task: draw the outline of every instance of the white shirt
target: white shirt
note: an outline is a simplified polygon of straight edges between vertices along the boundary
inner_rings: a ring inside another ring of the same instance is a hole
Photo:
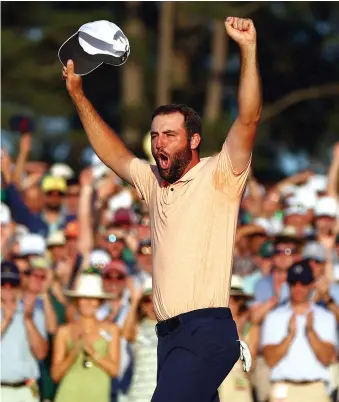
[[[271,370],[271,381],[278,381],[287,380],[296,381],[311,381],[318,380],[329,381],[329,371],[317,358],[310,344],[306,335],[306,314],[302,315],[297,315],[296,322],[297,327],[295,336],[286,354]],[[277,345],[287,336],[289,321],[293,312],[289,303],[276,309],[268,314],[263,324],[261,339],[262,346],[273,345]],[[320,339],[336,346],[338,345],[338,336],[335,317],[334,314],[312,303],[310,308],[313,312],[313,326],[314,330]]]

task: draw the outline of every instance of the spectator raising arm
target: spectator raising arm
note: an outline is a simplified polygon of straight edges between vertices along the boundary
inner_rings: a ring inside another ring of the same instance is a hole
[[[132,278],[129,278],[128,287],[130,291],[131,297],[131,305],[122,330],[122,334],[125,339],[130,342],[135,342],[137,334],[138,318],[138,309],[139,305],[142,295],[142,289],[136,289],[135,284]]]
[[[68,61],[67,68],[63,68],[63,77],[66,81],[66,86],[79,115],[90,142],[99,158],[119,176],[124,180],[131,184],[132,182],[129,170],[130,163],[135,157],[127,148],[115,132],[106,124],[86,97],[83,91],[81,77],[74,73],[74,65],[72,61]]]
[[[232,166],[235,172],[242,172],[248,164],[251,155],[262,107],[261,88],[257,59],[256,32],[252,20],[228,17],[225,23],[227,34],[239,45],[241,54],[241,71],[238,98],[239,113],[227,136],[226,143]]]
[[[329,169],[328,176],[328,195],[334,197],[338,199],[339,195],[339,142],[337,142],[334,147],[333,156],[333,158]]]
[[[91,204],[93,192],[93,176],[92,169],[90,168],[82,171],[80,178],[81,190],[80,189],[79,209],[78,216],[79,226],[78,249],[81,254],[86,258],[88,258],[89,254],[93,248],[94,239],[93,238],[92,213],[91,208]]]
[[[2,172],[4,183],[6,187],[7,191],[7,203],[10,208],[14,218],[15,222],[23,225],[27,227],[31,233],[35,233],[40,234],[46,237],[48,233],[48,227],[39,216],[34,215],[28,208],[25,204],[21,197],[21,196],[16,187],[12,182],[11,167],[11,161],[9,156],[6,150],[2,148]]]
[[[23,133],[21,136],[20,140],[19,153],[18,157],[16,161],[14,173],[13,178],[14,183],[17,187],[17,188],[21,190],[22,178],[23,174],[25,171],[26,164],[29,154],[31,150],[31,134],[29,133]]]

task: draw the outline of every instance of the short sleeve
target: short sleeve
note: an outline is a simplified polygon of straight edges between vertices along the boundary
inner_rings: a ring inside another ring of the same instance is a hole
[[[264,320],[261,333],[261,346],[273,345],[277,345],[283,340],[286,335],[287,328],[285,328],[283,320],[281,321],[282,315],[277,312],[272,312],[267,314],[266,318]]]
[[[252,154],[245,168],[240,172],[235,172],[232,166],[231,162],[225,142],[220,153],[214,156],[217,162],[214,176],[214,180],[216,189],[221,190],[232,198],[239,198],[241,197],[245,187],[250,169],[252,158]]]
[[[338,345],[338,329],[336,323],[336,319],[333,313],[329,311],[325,310],[320,312],[317,320],[316,319],[314,324],[316,333],[323,342],[327,342],[333,344],[337,349]]]
[[[154,183],[155,183],[156,179],[155,175],[150,164],[146,162],[144,162],[137,158],[134,158],[130,164],[130,174],[133,184],[137,191],[140,198],[149,204]]]
[[[266,302],[271,297],[270,292],[270,291],[267,281],[266,283],[266,278],[262,278],[255,284],[254,291],[254,298],[255,302],[260,303]]]

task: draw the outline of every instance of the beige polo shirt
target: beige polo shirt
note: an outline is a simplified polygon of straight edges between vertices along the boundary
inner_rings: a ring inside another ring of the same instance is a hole
[[[185,312],[208,307],[228,307],[228,302],[233,256],[234,241],[240,201],[249,171],[250,161],[244,171],[238,174],[233,171],[225,143],[221,152],[213,157],[204,158],[174,184],[164,185],[156,166],[151,165],[136,158],[131,161],[130,174],[140,197],[149,205],[151,228],[153,263],[153,297],[156,316],[161,321]]]

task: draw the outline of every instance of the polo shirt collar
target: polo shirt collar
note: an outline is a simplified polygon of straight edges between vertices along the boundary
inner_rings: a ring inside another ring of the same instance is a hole
[[[166,187],[171,185],[175,185],[179,183],[189,182],[189,181],[193,180],[201,168],[207,161],[210,158],[208,157],[204,158],[201,158],[200,161],[183,176],[180,179],[173,183],[172,184],[167,182],[164,180],[161,181],[161,187]]]

